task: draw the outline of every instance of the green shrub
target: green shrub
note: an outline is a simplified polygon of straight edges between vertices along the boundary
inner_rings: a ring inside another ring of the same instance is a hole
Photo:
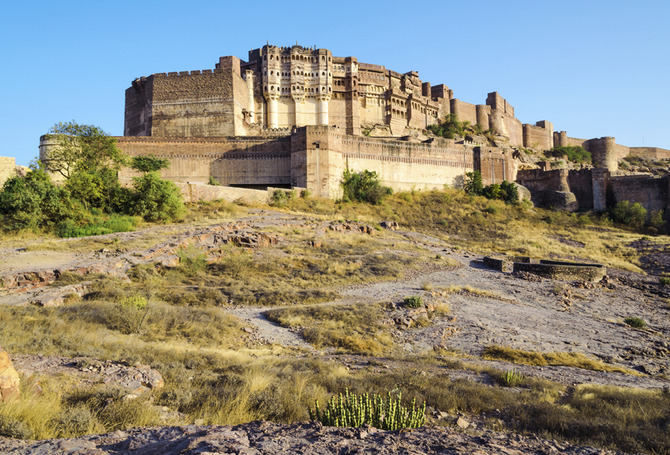
[[[620,201],[614,207],[609,210],[609,214],[612,220],[612,221],[632,227],[636,228],[640,228],[644,225],[647,218],[647,210],[642,205],[637,202],[632,204],[628,201]]]
[[[347,170],[344,171],[343,178],[341,185],[343,189],[343,201],[347,202],[352,201],[364,202],[376,205],[380,204],[385,197],[393,193],[392,189],[381,185],[379,177],[376,172],[365,170],[361,172],[355,172]]]
[[[646,322],[642,319],[638,317],[631,317],[624,319],[624,323],[632,327],[637,328],[643,328],[647,326]]]
[[[586,150],[580,146],[559,146],[554,148],[547,152],[549,156],[557,157],[561,157],[565,156],[568,160],[577,163],[591,163],[592,160],[591,153]]]
[[[297,198],[297,192],[295,189],[289,190],[275,189],[271,197],[270,198],[269,205],[273,206],[280,207],[284,206],[288,201]]]
[[[145,176],[134,178],[134,192],[130,213],[141,216],[147,221],[155,222],[156,221],[165,222],[177,219],[181,217],[185,211],[181,191],[173,182],[162,179],[157,172],[149,172],[144,175]]]
[[[659,280],[659,282],[661,285],[668,286],[670,285],[670,277],[660,277]]]
[[[315,410],[309,409],[310,419],[318,421],[327,426],[352,427],[360,427],[366,424],[384,430],[393,431],[404,428],[419,428],[425,424],[425,400],[421,407],[416,407],[416,400],[412,400],[412,406],[410,410],[401,404],[402,392],[393,397],[390,391],[385,399],[375,393],[371,398],[367,393],[359,396],[351,393],[346,388],[344,396],[340,393],[337,397],[333,396],[324,411],[320,410],[318,401],[315,402]]]
[[[418,296],[410,296],[412,297],[407,297],[404,299],[404,303],[406,307],[413,308],[418,308],[422,306],[423,302],[422,297]]]
[[[187,276],[194,276],[206,270],[207,266],[207,257],[205,253],[193,245],[190,245],[185,248],[181,248],[177,251],[180,267]]]

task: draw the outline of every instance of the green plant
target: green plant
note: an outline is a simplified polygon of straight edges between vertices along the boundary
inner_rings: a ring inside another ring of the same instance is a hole
[[[207,266],[207,258],[205,253],[193,245],[188,246],[177,251],[180,266],[185,273],[189,276],[193,276],[205,270]]]
[[[367,393],[362,395],[350,394],[348,389],[344,389],[346,393],[331,397],[325,410],[321,411],[318,401],[315,401],[315,410],[309,409],[310,419],[318,421],[327,426],[354,427],[360,427],[366,424],[384,430],[393,431],[404,428],[420,428],[425,422],[425,400],[421,407],[416,407],[416,400],[412,401],[411,410],[401,404],[402,393],[398,393],[395,398],[390,391],[385,399],[375,394],[371,397]]]
[[[423,301],[421,296],[412,296],[404,298],[404,305],[410,308],[418,308],[422,306],[423,305]]]
[[[386,196],[392,194],[392,189],[381,185],[379,175],[374,171],[365,170],[361,172],[354,172],[347,169],[344,171],[343,178],[341,185],[343,189],[343,195],[342,200],[346,202],[352,201],[365,202],[375,205],[379,205]]]
[[[137,171],[145,173],[151,172],[155,172],[159,171],[163,169],[169,168],[171,162],[167,159],[159,158],[153,155],[140,155],[132,158],[131,163],[131,168]]]
[[[177,219],[183,215],[185,211],[181,192],[175,183],[161,178],[158,172],[147,172],[142,177],[138,177],[133,179],[134,194],[130,213],[141,216],[147,221],[156,221],[165,222]]]
[[[670,277],[660,277],[659,280],[659,282],[661,285],[668,286],[670,285]]]
[[[632,327],[637,328],[642,328],[646,327],[647,323],[642,319],[638,317],[629,317],[624,319],[624,323]]]
[[[518,372],[514,369],[504,372],[500,377],[500,381],[502,385],[509,387],[515,387],[524,382],[526,378],[523,374]]]
[[[591,163],[592,160],[591,153],[586,150],[580,146],[557,146],[546,153],[550,156],[557,157],[566,157],[570,161],[577,163]]]
[[[642,205],[637,202],[631,204],[629,201],[619,201],[615,206],[609,210],[609,214],[612,220],[612,221],[632,227],[639,228],[643,226],[647,218],[647,210]]]
[[[466,173],[463,185],[463,189],[467,195],[483,195],[483,189],[482,177],[480,171],[474,171]]]
[[[221,185],[219,181],[211,175],[209,176],[208,185],[215,186],[219,186]]]

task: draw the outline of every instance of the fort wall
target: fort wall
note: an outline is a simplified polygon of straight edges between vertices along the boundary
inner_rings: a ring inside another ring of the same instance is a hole
[[[646,157],[650,157],[658,159],[670,159],[670,150],[654,147],[629,147],[629,155],[632,156]]]
[[[290,185],[290,161],[291,141],[289,136],[275,138],[264,138],[242,137],[207,139],[174,139],[121,137],[117,138],[117,146],[130,156],[145,155],[152,155],[170,160],[170,168],[162,171],[162,177],[177,182],[208,183],[211,176],[223,185],[263,186],[272,185]],[[138,174],[127,168],[120,171],[120,179],[126,180]]]
[[[0,157],[0,186],[4,184],[7,179],[15,175],[16,175],[16,167],[15,158],[11,157]]]
[[[550,122],[544,121],[540,121],[536,125],[524,124],[522,126],[523,142],[524,147],[532,147],[532,148],[544,151],[553,149],[554,143],[553,126]]]
[[[615,204],[621,201],[628,201],[632,203],[638,202],[649,211],[666,210],[668,203],[668,176],[662,178],[647,176],[619,176],[610,178],[610,194],[613,199],[610,203]]]

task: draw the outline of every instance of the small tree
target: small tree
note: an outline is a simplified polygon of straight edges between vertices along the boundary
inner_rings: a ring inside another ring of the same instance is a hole
[[[48,151],[48,156],[43,160],[47,171],[61,174],[65,179],[69,179],[76,172],[98,173],[103,169],[119,170],[126,162],[126,156],[116,146],[116,140],[110,136],[98,127],[90,125],[80,125],[73,121],[55,124],[49,131],[49,135],[56,139],[56,145]]]

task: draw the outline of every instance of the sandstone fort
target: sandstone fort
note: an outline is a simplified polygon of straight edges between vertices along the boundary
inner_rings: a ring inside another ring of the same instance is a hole
[[[471,104],[456,98],[447,85],[423,82],[416,71],[400,73],[377,64],[359,62],[355,57],[334,57],[329,50],[299,46],[281,47],[268,45],[250,51],[246,62],[234,56],[221,57],[212,69],[159,73],[135,79],[125,93],[124,136],[118,138],[118,147],[130,155],[152,154],[170,159],[172,165],[163,176],[186,185],[192,197],[234,197],[255,189],[273,187],[305,187],[317,196],[336,198],[340,193],[340,182],[344,169],[377,171],[384,184],[398,190],[438,188],[458,182],[467,171],[480,170],[485,184],[506,180],[515,181],[530,188],[535,203],[573,210],[601,209],[620,200],[638,201],[651,211],[668,208],[669,179],[644,176],[617,176],[619,159],[631,155],[670,159],[670,151],[652,147],[630,147],[617,144],[613,137],[586,139],[570,137],[565,131],[555,131],[549,120],[524,125],[515,116],[513,107],[498,92],[488,93],[484,104]],[[520,158],[523,149],[542,151],[566,145],[580,145],[593,154],[593,167],[574,170],[525,165]],[[495,133],[495,141],[475,138],[448,139],[425,136],[425,129],[451,115]],[[42,159],[47,159],[53,140],[44,135],[40,147]],[[206,188],[212,179],[224,186]],[[120,178],[130,178],[127,171]]]

